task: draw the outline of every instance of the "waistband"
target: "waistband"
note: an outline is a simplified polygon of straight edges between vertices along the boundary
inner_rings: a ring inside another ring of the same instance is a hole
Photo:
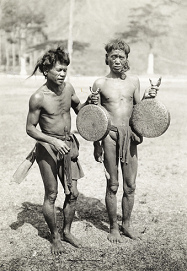
[[[71,133],[67,135],[57,135],[48,133],[42,132],[43,134],[59,139],[63,141],[68,140],[70,140],[73,136],[73,134]]]

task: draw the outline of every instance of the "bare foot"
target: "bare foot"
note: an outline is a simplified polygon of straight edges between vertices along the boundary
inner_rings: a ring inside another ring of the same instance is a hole
[[[52,236],[52,240],[51,251],[52,254],[57,255],[61,254],[65,252],[63,248],[62,243],[60,239],[60,235],[55,236],[57,237]]]
[[[121,229],[121,230],[125,236],[130,238],[134,240],[140,238],[140,235],[139,235],[133,231],[130,227],[126,226],[122,226]]]
[[[81,242],[75,237],[70,233],[63,233],[63,240],[67,242],[76,247],[81,247]]]
[[[112,243],[122,243],[123,242],[120,234],[118,229],[111,229],[109,234],[107,238],[108,238],[108,240]]]

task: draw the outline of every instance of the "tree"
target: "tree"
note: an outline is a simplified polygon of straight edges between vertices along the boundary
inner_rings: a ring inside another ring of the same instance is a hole
[[[10,0],[5,0],[1,2],[1,10],[0,29],[4,31],[6,37],[4,40],[5,44],[4,46],[6,53],[6,62],[7,70],[9,67],[10,59],[10,54],[8,45],[11,45],[12,49],[12,54],[11,52],[12,60],[12,66],[15,67],[15,56],[16,52],[15,45],[17,48],[17,53],[19,57],[21,66],[21,74],[25,74],[26,72],[25,64],[26,60],[26,53],[27,43],[31,44],[28,40],[29,35],[30,36],[34,37],[39,31],[45,38],[45,34],[43,32],[43,28],[45,21],[45,17],[43,13],[37,7],[36,2],[26,2],[22,0],[16,0],[18,1]]]
[[[147,74],[154,74],[154,52],[155,42],[168,34],[170,29],[170,23],[169,19],[172,15],[172,9],[167,5],[170,0],[166,0],[160,1],[158,0],[151,3],[149,3],[144,6],[136,8],[132,8],[129,18],[128,30],[122,33],[117,33],[118,36],[127,40],[132,43],[142,42],[147,44],[149,52],[148,57],[148,63]]]

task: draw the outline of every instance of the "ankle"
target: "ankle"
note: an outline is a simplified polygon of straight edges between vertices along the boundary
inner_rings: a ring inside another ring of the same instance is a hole
[[[57,232],[51,233],[52,240],[53,239],[59,239],[60,234],[59,234],[58,230]]]
[[[123,221],[122,223],[122,227],[126,228],[130,228],[130,222],[128,221]]]
[[[70,234],[70,229],[64,229],[63,231],[63,235],[67,235]]]
[[[110,229],[112,230],[115,229],[119,229],[119,226],[116,220],[114,223],[113,221],[110,225]]]

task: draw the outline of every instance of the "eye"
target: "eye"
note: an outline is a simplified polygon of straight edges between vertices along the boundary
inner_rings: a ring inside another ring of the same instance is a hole
[[[116,56],[113,56],[111,57],[113,61],[114,60],[116,59]]]

